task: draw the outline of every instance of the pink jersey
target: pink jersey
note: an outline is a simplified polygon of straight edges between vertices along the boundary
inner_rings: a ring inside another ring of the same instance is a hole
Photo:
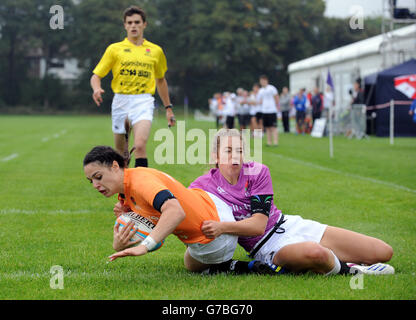
[[[251,211],[250,200],[251,196],[258,195],[274,194],[273,190],[272,181],[268,167],[262,164],[253,162],[243,164],[237,184],[232,185],[223,177],[218,169],[212,169],[206,174],[198,178],[190,184],[189,188],[199,188],[209,192],[217,196],[230,206],[236,221],[239,221],[251,217]],[[251,237],[239,236],[239,243],[246,251],[250,252],[255,245],[263,236]],[[281,213],[272,202],[269,218],[265,233],[267,233],[275,224],[279,220]],[[249,174],[251,172],[258,173],[253,175]]]

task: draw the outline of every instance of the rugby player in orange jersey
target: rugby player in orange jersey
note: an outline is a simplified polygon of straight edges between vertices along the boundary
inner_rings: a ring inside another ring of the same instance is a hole
[[[219,272],[230,272],[241,274],[253,272],[255,273],[274,274],[276,273],[268,266],[255,260],[249,262],[233,260],[232,257],[237,245],[237,236],[225,234],[214,239],[206,237],[200,229],[204,220],[223,221],[235,221],[231,209],[221,200],[215,196],[200,189],[188,189],[169,175],[155,169],[142,167],[129,169],[126,165],[126,159],[109,146],[96,146],[85,157],[83,162],[85,175],[97,190],[106,197],[110,197],[118,193],[121,204],[152,221],[156,225],[151,233],[136,247],[126,248],[120,247],[120,243],[116,244],[118,235],[115,231],[115,245],[120,251],[110,256],[109,261],[128,256],[140,256],[146,254],[169,235],[174,234],[187,245],[184,260],[185,266],[189,271],[213,274]],[[130,238],[135,232],[134,228],[130,234],[123,233],[125,238]],[[134,226],[131,224],[125,229],[129,230]]]

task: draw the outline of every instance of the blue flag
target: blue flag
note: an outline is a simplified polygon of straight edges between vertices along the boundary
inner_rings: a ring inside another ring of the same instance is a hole
[[[331,75],[329,69],[328,70],[327,79],[326,83],[333,89],[331,90],[334,90],[334,86]]]

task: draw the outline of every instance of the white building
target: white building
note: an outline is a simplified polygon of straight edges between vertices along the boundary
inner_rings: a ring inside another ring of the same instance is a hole
[[[328,70],[330,71],[335,89],[335,101],[337,109],[342,109],[348,106],[351,101],[349,90],[352,89],[354,81],[360,76],[363,81],[366,76],[383,70],[387,68],[404,62],[412,58],[416,58],[416,23],[412,25],[398,29],[388,34],[390,41],[386,42],[386,38],[380,35],[345,46],[290,64],[288,68],[291,94],[296,94],[300,88],[306,88],[307,91],[312,91],[317,85],[323,92],[325,89]],[[387,52],[384,56],[385,59],[383,64],[383,52]]]
[[[48,70],[48,75],[52,75],[65,82],[68,82],[77,80],[81,74],[82,70],[78,66],[78,60],[74,58],[64,59],[59,59],[55,58],[51,60],[51,65]],[[46,69],[46,61],[43,57],[40,61],[40,75],[39,73],[40,78],[44,78]]]

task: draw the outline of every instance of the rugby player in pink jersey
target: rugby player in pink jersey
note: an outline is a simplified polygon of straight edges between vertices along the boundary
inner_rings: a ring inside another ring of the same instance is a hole
[[[254,162],[244,163],[243,158],[243,138],[238,130],[221,129],[215,135],[212,153],[216,163],[216,168],[211,169],[208,173],[196,179],[188,188],[200,188],[214,194],[230,206],[236,221],[230,222],[204,221],[201,229],[207,237],[215,238],[223,234],[239,235],[238,243],[249,253],[250,257],[268,264],[280,272],[290,271],[295,273],[310,271],[321,274],[329,275],[334,274],[353,274],[358,273],[378,275],[383,274],[394,274],[394,268],[387,264],[382,263],[390,260],[393,254],[393,248],[381,240],[365,235],[344,229],[325,225],[315,221],[304,219],[297,215],[283,215],[273,202],[274,193],[271,176],[267,166]]]

